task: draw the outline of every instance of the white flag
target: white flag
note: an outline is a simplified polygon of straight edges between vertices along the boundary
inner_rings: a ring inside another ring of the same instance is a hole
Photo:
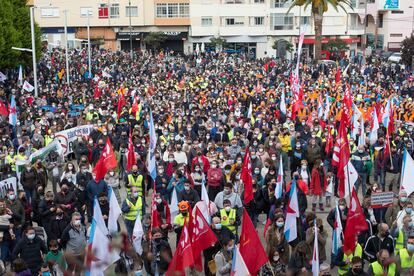
[[[95,197],[94,203],[93,216],[93,220],[97,221],[96,222],[96,227],[98,227],[101,232],[105,235],[108,235],[108,230],[107,228],[104,220],[102,214],[98,199],[96,198]]]
[[[122,213],[118,202],[115,194],[112,188],[113,187],[109,187],[109,208],[108,223],[108,227],[109,233],[117,233],[118,231],[118,226],[117,222],[119,217]]]
[[[137,218],[136,218],[134,226],[133,231],[132,239],[134,248],[136,252],[140,255],[143,253],[142,242],[142,238],[144,234],[143,228],[142,226],[141,219],[138,212]]]
[[[312,275],[315,276],[319,276],[319,259],[318,240],[318,228],[315,219],[314,224],[314,245],[313,249],[312,268]]]
[[[369,140],[371,145],[375,144],[378,138],[378,134],[379,124],[377,115],[376,110],[374,107],[373,114],[373,123],[371,131],[369,134]]]
[[[108,73],[106,71],[102,71],[102,77],[111,78],[113,77]]]
[[[20,64],[19,68],[18,83],[19,86],[22,86],[23,84],[23,76],[22,67]]]
[[[7,76],[1,72],[0,73],[0,82],[4,82],[7,78]]]
[[[402,167],[401,176],[400,190],[404,190],[406,191],[408,196],[414,191],[414,181],[413,183],[414,177],[414,161],[412,157],[410,155],[407,150],[404,150]]]
[[[174,187],[172,194],[171,200],[170,209],[171,222],[173,222],[175,218],[179,213],[178,203],[178,199],[176,190]]]
[[[358,174],[356,170],[352,164],[350,160],[349,160],[347,165],[344,168],[344,173],[345,179],[344,177],[345,189],[345,193],[344,197],[348,197],[350,195],[353,188],[355,184],[358,179]]]
[[[34,86],[32,86],[29,82],[25,81],[24,80],[23,89],[29,92],[32,92],[34,90]]]
[[[286,107],[285,94],[284,87],[282,90],[280,105],[280,111],[284,114],[286,114],[287,109]]]

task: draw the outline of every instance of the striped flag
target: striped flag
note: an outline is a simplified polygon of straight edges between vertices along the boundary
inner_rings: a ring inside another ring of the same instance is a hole
[[[319,276],[319,259],[318,240],[318,229],[317,224],[315,219],[314,226],[314,245],[313,249],[312,268],[312,275],[315,276]]]
[[[278,172],[276,185],[275,190],[275,195],[276,199],[278,199],[282,197],[283,193],[283,167],[282,156],[280,156],[280,160]]]
[[[372,118],[372,126],[371,131],[369,134],[369,140],[371,145],[375,144],[378,138],[379,121],[378,120],[376,109],[374,107]]]
[[[280,111],[284,114],[286,114],[287,110],[286,106],[285,91],[283,87],[282,91],[280,105]]]
[[[233,253],[232,266],[230,275],[233,276],[245,276],[250,275],[249,271],[245,263],[243,258],[240,253],[238,246],[235,245],[233,251]]]
[[[414,191],[414,181],[413,183],[414,175],[414,161],[413,159],[405,148],[403,156],[403,160],[401,174],[400,187],[400,191],[404,190],[406,191],[408,196]]]
[[[341,237],[343,229],[342,228],[342,224],[341,222],[339,209],[337,204],[335,211],[335,217],[332,238],[332,254],[337,256],[339,248],[342,246],[342,241]]]
[[[113,233],[117,233],[118,231],[118,227],[117,222],[119,217],[122,213],[118,202],[115,194],[111,186],[109,186],[108,189],[109,206],[108,225],[108,229],[110,234]]]
[[[16,96],[12,95],[11,100],[11,102],[9,108],[9,124],[13,126],[16,126],[17,122],[17,111],[15,97]]]
[[[297,190],[296,181],[294,177],[292,180],[291,187],[289,195],[289,199],[287,208],[286,221],[284,227],[284,234],[287,241],[287,242],[291,242],[297,238],[297,218],[299,218],[299,210],[297,194]]]
[[[156,168],[155,155],[155,151],[157,139],[154,126],[152,113],[150,110],[150,122],[149,129],[150,139],[148,155],[147,159],[148,163],[148,170],[153,181],[155,181],[156,177]]]

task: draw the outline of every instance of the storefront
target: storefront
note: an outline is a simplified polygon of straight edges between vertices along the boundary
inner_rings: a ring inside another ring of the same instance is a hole
[[[177,53],[184,53],[184,45],[188,39],[188,32],[172,31],[162,31],[162,32],[165,36],[165,40],[161,43],[160,48],[165,50],[166,51],[173,51]],[[149,32],[144,32],[143,35],[143,40],[151,33]],[[146,48],[151,48],[151,45],[146,45]]]
[[[131,46],[131,41],[132,43],[132,49],[135,50],[140,50],[141,48],[141,40],[143,33],[141,32],[118,32],[116,35],[116,39],[118,42],[121,50],[128,51],[129,51]]]
[[[42,41],[47,42],[48,46],[52,48],[59,47],[64,47],[65,35],[64,28],[62,27],[49,27],[45,28],[41,28],[42,40]],[[68,47],[73,48],[80,45],[76,45],[77,42],[75,38],[76,28],[72,27],[68,27],[67,29],[68,37]]]

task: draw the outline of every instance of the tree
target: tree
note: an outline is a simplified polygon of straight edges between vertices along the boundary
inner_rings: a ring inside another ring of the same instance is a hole
[[[155,51],[156,49],[160,48],[160,45],[166,40],[166,36],[164,33],[160,32],[152,32],[148,34],[144,39],[145,44],[150,47]]]
[[[221,37],[212,37],[211,39],[210,37],[210,42],[217,50],[221,51],[225,45],[226,43],[226,39],[225,39]]]
[[[414,35],[409,36],[411,37],[406,37],[402,42],[401,53],[402,51],[402,60],[405,65],[410,67],[414,64],[412,64],[414,55]],[[413,70],[414,70],[414,68],[410,68]]]
[[[351,0],[294,0],[287,12],[288,14],[292,8],[296,6],[304,6],[305,11],[310,4],[313,17],[314,21],[315,39],[315,60],[321,60],[322,42],[322,31],[323,15],[328,9],[328,5],[331,5],[337,12],[339,7],[346,12],[345,6],[352,7]]]
[[[278,39],[280,40],[275,40],[273,45],[271,47],[277,51],[277,56],[280,57],[285,58],[286,54],[286,52],[292,53],[294,49],[292,43],[284,39]]]
[[[348,50],[349,48],[345,41],[341,39],[337,38],[339,39],[333,39],[328,41],[328,43],[324,44],[323,47],[324,50],[327,50],[331,52],[341,52],[345,50]]]
[[[31,53],[12,50],[12,47],[27,48],[31,48],[31,38],[30,15],[30,9],[26,4],[26,0],[1,0],[0,17],[0,68],[13,68],[20,64],[25,65],[32,65],[32,55]],[[41,33],[39,27],[35,23],[35,39],[36,55],[38,59],[41,54]]]

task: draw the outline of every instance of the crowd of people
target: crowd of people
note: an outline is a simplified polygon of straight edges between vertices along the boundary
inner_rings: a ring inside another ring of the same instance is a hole
[[[114,52],[93,48],[91,75],[87,71],[88,58],[86,49],[72,49],[69,54],[69,81],[65,66],[65,54],[62,50],[44,51],[38,65],[39,97],[24,90],[18,79],[18,70],[1,70],[8,77],[0,86],[0,100],[5,106],[15,99],[17,123],[12,125],[8,116],[2,116],[0,126],[1,180],[18,177],[17,187],[6,190],[0,200],[0,245],[3,270],[20,275],[60,275],[65,272],[79,274],[88,269],[86,250],[95,197],[97,198],[106,224],[109,216],[109,190],[113,191],[122,211],[118,234],[111,237],[113,246],[119,248],[122,257],[106,274],[146,273],[150,275],[165,275],[187,218],[203,196],[203,185],[213,206],[210,226],[219,242],[203,251],[204,275],[231,275],[234,247],[239,242],[243,208],[247,211],[254,225],[263,237],[263,225],[269,220],[262,242],[269,260],[257,273],[261,275],[307,275],[311,273],[316,227],[321,275],[412,275],[414,263],[414,213],[410,195],[398,188],[404,149],[413,157],[414,83],[410,70],[400,64],[390,64],[372,56],[363,61],[344,57],[337,61],[337,65],[316,64],[310,59],[302,58],[299,72],[304,104],[292,115],[291,74],[297,61],[277,60],[269,58],[253,60],[242,54],[202,53],[187,56],[165,52],[135,52],[132,60],[127,52]],[[355,185],[369,228],[358,235],[358,243],[354,251],[331,253],[330,241],[338,214],[345,230],[350,199],[339,198],[337,168],[332,165],[333,146],[326,145],[336,134],[344,108],[343,97],[344,85],[349,85],[354,105],[362,115],[366,141],[358,142],[363,134],[350,135],[349,143],[352,163],[359,176]],[[62,156],[56,152],[28,163],[19,171],[18,161],[28,161],[31,155],[54,141],[58,132],[89,124],[94,127],[87,137],[79,131],[69,154]],[[384,154],[387,131],[380,121],[377,140],[373,144],[368,138],[373,122],[374,112],[380,113],[392,98],[393,103],[394,131],[389,134],[391,154]],[[292,179],[296,180],[300,216],[297,220],[298,236],[289,243],[284,232],[290,188]],[[111,143],[117,159],[117,167],[109,171],[102,180],[96,181],[95,168],[108,139]],[[254,199],[245,205],[245,189],[241,174],[247,147],[250,156]],[[155,153],[156,177],[154,182],[148,169],[150,111],[157,137]],[[395,191],[395,200],[390,208],[371,209],[371,194],[383,191]],[[137,214],[141,217],[144,234],[142,242],[143,252],[139,255],[130,244]],[[177,197],[179,214],[171,219],[170,212],[174,192]],[[151,211],[154,207],[162,222],[160,227],[152,227]],[[131,167],[127,163],[131,140],[136,161]],[[23,72],[23,80],[33,84],[31,69],[27,67]],[[281,197],[275,194],[276,183],[283,181],[283,193]],[[322,117],[318,109],[323,106],[327,115]],[[285,111],[281,106],[283,99],[287,107]]]

